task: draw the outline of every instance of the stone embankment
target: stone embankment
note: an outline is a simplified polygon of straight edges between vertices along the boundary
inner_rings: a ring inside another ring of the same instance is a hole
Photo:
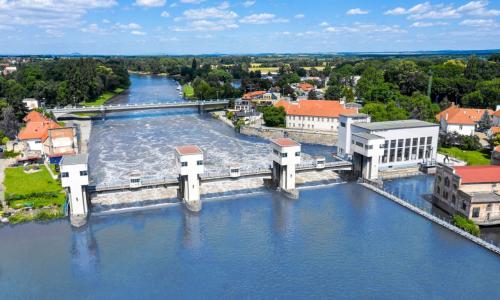
[[[240,128],[240,133],[245,135],[254,136],[258,136],[267,139],[272,139],[286,137],[290,138],[300,143],[315,144],[329,146],[334,146],[337,144],[338,136],[337,132],[318,131],[306,130],[301,130],[282,128],[260,127],[256,127],[244,126]]]

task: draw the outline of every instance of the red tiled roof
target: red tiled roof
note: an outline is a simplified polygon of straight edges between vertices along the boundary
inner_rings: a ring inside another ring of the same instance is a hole
[[[315,88],[314,87],[314,86],[308,83],[299,83],[298,86],[298,88],[305,91],[309,91]]]
[[[482,183],[493,183],[500,182],[500,166],[492,165],[487,165],[485,166],[460,166],[454,167],[455,172],[461,179],[461,184]]]
[[[200,148],[198,146],[194,145],[190,145],[186,146],[182,146],[176,147],[176,151],[180,154],[183,155],[187,155],[202,154],[202,152]]]
[[[495,112],[494,111],[493,115],[496,116],[500,117],[500,110],[499,110]]]
[[[497,145],[494,149],[494,152],[500,152],[500,145],[498,147]]]
[[[300,144],[293,140],[288,138],[277,138],[279,139],[274,139],[270,141],[282,147],[287,147],[300,146]]]
[[[493,126],[495,127],[491,127],[490,130],[492,134],[495,134],[500,133],[500,127],[498,126]]]
[[[61,126],[51,119],[44,116],[40,113],[35,111],[31,111],[23,120],[27,122],[26,126],[19,132],[18,137],[20,140],[39,139],[43,141],[48,137],[48,129],[61,128]]]
[[[487,113],[490,115],[494,113],[492,110],[486,109],[464,108],[460,108],[453,105],[436,115],[436,119],[439,123],[443,117],[448,124],[473,125],[480,121],[484,114]]]
[[[242,98],[242,99],[247,100],[251,100],[266,93],[266,91],[253,91],[255,92],[250,92],[243,95]]]
[[[314,116],[323,117],[337,117],[341,114],[354,114],[358,113],[358,108],[347,108],[338,101],[330,100],[300,100],[297,104],[288,102],[284,100],[281,100],[274,105],[277,107],[284,107],[287,115]]]

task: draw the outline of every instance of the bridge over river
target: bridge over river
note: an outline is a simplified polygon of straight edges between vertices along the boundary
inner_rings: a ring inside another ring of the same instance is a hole
[[[78,113],[93,113],[100,114],[104,117],[106,113],[118,112],[137,111],[145,110],[164,109],[193,108],[197,108],[200,111],[227,107],[230,101],[226,99],[220,100],[207,100],[195,101],[173,102],[154,103],[134,104],[100,105],[102,106],[77,106],[47,109],[48,111],[53,113],[56,118],[58,118],[64,115]]]

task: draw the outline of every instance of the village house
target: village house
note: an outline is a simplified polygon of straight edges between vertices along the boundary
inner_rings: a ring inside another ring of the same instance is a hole
[[[28,158],[28,160],[33,160],[40,159],[44,155],[52,160],[57,158],[58,159],[64,155],[71,154],[76,154],[78,150],[78,145],[76,135],[76,128],[72,127],[63,127],[53,120],[36,111],[30,111],[23,120],[27,125],[18,133],[17,140],[20,142],[26,144],[25,151],[28,155],[21,155],[21,160]]]
[[[496,112],[493,113],[492,120],[492,125],[495,126],[500,127],[500,108],[497,107],[497,108]]]
[[[280,99],[280,93],[276,93],[267,91],[253,91],[255,92],[250,92],[243,95],[241,99],[237,99],[235,102],[235,110],[240,111],[249,112],[254,111],[257,107],[262,106],[267,106],[271,105]]]
[[[25,105],[28,110],[33,110],[39,108],[39,101],[37,99],[31,98],[26,98],[22,100],[23,104]]]
[[[500,223],[500,166],[496,165],[480,166],[449,166],[440,164],[437,168],[434,187],[433,196],[437,205],[451,214],[460,214],[470,219],[480,226],[496,225]]]
[[[324,131],[337,131],[339,123],[338,120],[340,114],[354,114],[358,113],[358,108],[348,108],[346,107],[338,101],[328,100],[300,100],[293,103],[283,100],[281,100],[274,105],[277,107],[284,107],[286,114],[286,127],[293,129],[300,129]]]
[[[496,146],[493,150],[492,152],[491,159],[491,164],[494,165],[500,165],[500,146]]]
[[[493,111],[488,109],[463,108],[453,105],[436,115],[436,119],[440,124],[440,129],[442,132],[449,133],[455,132],[461,135],[474,135],[479,123],[482,121],[486,122],[490,117],[493,113]]]

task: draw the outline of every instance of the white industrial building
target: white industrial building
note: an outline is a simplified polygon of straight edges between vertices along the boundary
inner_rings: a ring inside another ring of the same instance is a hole
[[[361,172],[363,177],[369,179],[376,179],[380,170],[395,168],[415,167],[422,163],[433,164],[436,158],[439,129],[439,125],[418,120],[408,120],[377,122],[370,123],[370,116],[362,114],[354,115],[340,115],[340,120],[338,146],[338,155],[347,159],[353,160],[355,169]]]
[[[68,195],[70,216],[72,217],[72,224],[76,226],[80,226],[84,224],[86,216],[89,214],[86,187],[89,183],[88,166],[88,154],[77,154],[79,155],[65,156],[64,155],[60,163],[61,186],[66,189]]]

